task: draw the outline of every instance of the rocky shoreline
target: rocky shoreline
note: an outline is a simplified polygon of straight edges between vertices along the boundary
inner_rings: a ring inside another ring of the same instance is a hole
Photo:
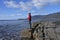
[[[40,22],[34,22],[34,23],[32,23],[32,27],[34,29],[34,32],[33,32],[33,38],[34,38],[34,40],[43,40],[41,29],[42,30],[42,26],[44,26],[44,33],[45,33],[45,38],[46,40],[57,40],[56,33],[60,31],[58,31],[58,28],[60,26],[59,23],[60,23],[60,21],[55,21],[53,22],[53,21],[44,21],[44,22],[43,21],[40,21]],[[21,32],[21,38],[27,38],[27,40],[30,40],[30,37],[31,37],[31,30],[33,31],[32,29],[29,29],[30,28],[22,30],[22,32]],[[56,30],[54,31],[54,30]],[[54,33],[55,32],[55,33]],[[51,33],[52,33],[52,34]],[[58,35],[57,36],[58,36]],[[60,36],[59,37],[60,37]]]

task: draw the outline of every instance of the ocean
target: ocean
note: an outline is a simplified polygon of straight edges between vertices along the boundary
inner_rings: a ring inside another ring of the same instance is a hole
[[[20,35],[20,33],[23,29],[28,28],[29,28],[29,24],[28,20],[1,20],[0,23],[0,40],[3,39],[4,39],[8,36],[10,37],[5,40],[9,40],[9,38],[11,39],[15,39],[13,37],[14,35],[18,37],[17,39],[19,39],[18,35]]]

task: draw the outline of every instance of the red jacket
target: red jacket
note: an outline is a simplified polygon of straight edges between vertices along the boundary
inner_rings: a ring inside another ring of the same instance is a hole
[[[31,13],[29,13],[28,16],[28,20],[31,21]]]

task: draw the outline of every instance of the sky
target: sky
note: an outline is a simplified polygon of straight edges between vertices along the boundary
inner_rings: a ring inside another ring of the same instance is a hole
[[[33,15],[31,16],[38,15],[46,15],[51,14],[56,12],[60,12],[60,0],[0,0],[0,20],[5,20],[16,19],[23,18],[27,18],[28,13],[31,13]]]

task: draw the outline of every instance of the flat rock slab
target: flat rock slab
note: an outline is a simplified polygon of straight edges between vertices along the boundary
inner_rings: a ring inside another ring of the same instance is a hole
[[[32,30],[28,29],[24,29],[23,31],[22,29],[21,36],[21,37],[26,38],[30,38],[31,36],[31,32],[30,31]]]

